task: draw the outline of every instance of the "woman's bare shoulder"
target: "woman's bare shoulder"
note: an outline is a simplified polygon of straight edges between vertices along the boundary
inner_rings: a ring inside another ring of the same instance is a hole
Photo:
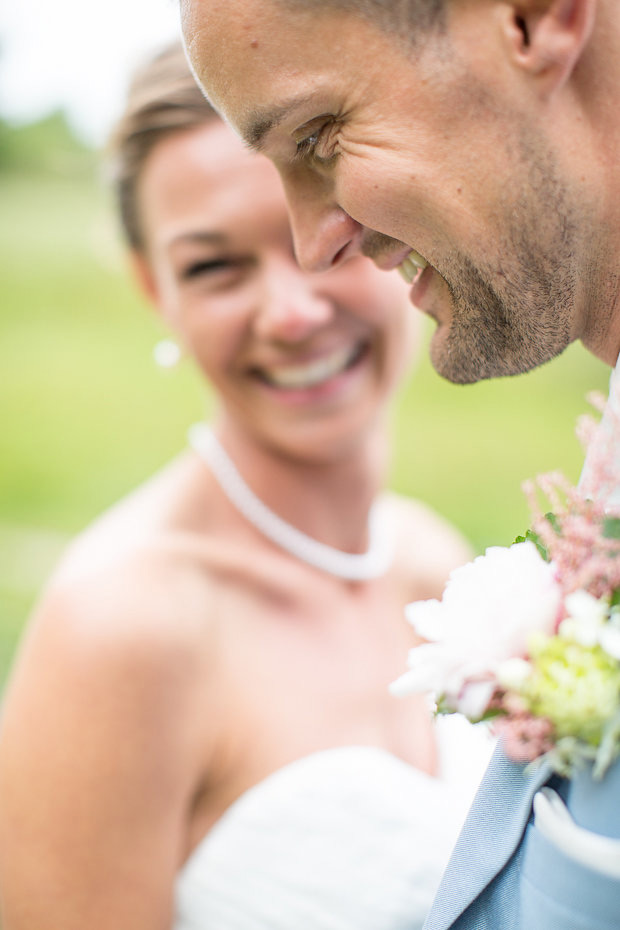
[[[5,696],[0,744],[0,821],[3,831],[2,849],[7,893],[16,908],[30,888],[38,888],[45,902],[59,886],[73,889],[58,909],[60,924],[77,928],[73,915],[91,913],[92,901],[105,910],[107,898],[132,913],[149,913],[142,922],[136,919],[132,926],[163,926],[162,917],[171,907],[171,891],[188,803],[209,765],[217,734],[207,721],[215,718],[216,696],[209,691],[209,666],[213,650],[208,647],[209,625],[186,608],[194,596],[208,603],[209,590],[184,563],[157,547],[136,547],[89,563],[71,555],[51,581],[34,613],[21,646]],[[133,885],[124,878],[134,874],[136,887],[144,890],[143,900],[131,890],[116,894],[117,889]]]
[[[201,544],[176,516],[185,465],[175,463],[100,516],[70,543],[44,590],[27,625],[12,672],[6,705],[11,712],[18,693],[37,699],[45,686],[59,702],[73,690],[80,688],[96,702],[121,690],[136,713],[151,702],[153,712],[164,694],[169,701],[180,699],[207,678],[205,665],[214,660],[213,649],[215,573],[209,567],[216,562],[217,547],[207,540]]]
[[[29,623],[24,639],[23,654],[38,644],[58,662],[86,664],[93,670],[113,676],[121,671],[144,675],[157,667],[159,676],[176,662],[190,662],[198,643],[205,647],[211,630],[213,586],[210,572],[204,568],[209,559],[199,560],[192,552],[191,543],[170,534],[129,544],[125,540],[101,539],[95,534],[77,540],[69,549],[46,587]]]
[[[41,597],[31,624],[33,630],[42,629],[55,639],[81,643],[85,649],[91,641],[96,648],[129,649],[133,640],[142,646],[138,653],[143,656],[162,647],[193,645],[196,637],[204,641],[212,614],[211,604],[218,563],[216,541],[193,532],[179,517],[183,499],[184,463],[179,459],[107,510],[95,520],[68,545]]]
[[[400,573],[422,592],[415,597],[440,597],[449,573],[455,568],[469,561],[473,556],[472,548],[461,531],[448,520],[421,501],[392,493],[385,496],[392,510],[397,528],[397,565]]]

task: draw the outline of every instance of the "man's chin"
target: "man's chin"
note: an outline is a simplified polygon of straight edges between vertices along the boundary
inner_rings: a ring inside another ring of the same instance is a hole
[[[448,336],[448,328],[439,324],[431,339],[429,350],[432,365],[439,375],[451,382],[457,384],[470,384],[492,376],[484,373],[483,366],[478,365],[474,359],[466,357],[467,353],[460,350]]]
[[[518,364],[515,359],[509,360],[497,352],[492,354],[489,344],[485,346],[486,351],[481,350],[481,346],[475,341],[465,337],[459,338],[449,326],[439,325],[431,339],[429,350],[432,365],[439,375],[454,384],[471,384],[483,380],[517,375],[536,367],[542,361],[534,361],[530,364]]]

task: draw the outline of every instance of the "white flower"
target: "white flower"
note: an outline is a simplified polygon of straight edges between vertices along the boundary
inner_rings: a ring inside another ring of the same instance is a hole
[[[530,676],[532,672],[532,666],[530,662],[520,657],[512,657],[498,664],[496,674],[498,684],[504,689],[518,692]]]
[[[608,603],[603,599],[598,599],[583,590],[578,590],[566,596],[565,601],[567,616],[560,625],[559,630],[560,635],[573,640],[586,647],[591,647],[599,643],[603,625],[605,624],[608,610]]]
[[[599,637],[599,642],[602,648],[613,658],[620,660],[620,629],[615,623],[611,622],[602,628]]]
[[[598,645],[613,658],[620,660],[620,619],[614,611],[609,618],[609,605],[605,598],[598,599],[583,590],[579,590],[567,596],[565,600],[568,616],[560,624],[558,632],[563,638],[570,639],[582,646],[591,648]]]
[[[428,642],[411,650],[408,659],[409,671],[393,684],[391,690],[396,694],[433,690],[452,708],[474,719],[483,714],[496,685],[498,666],[508,658],[526,656],[528,637],[534,632],[553,633],[561,603],[561,590],[555,579],[553,567],[544,561],[533,543],[527,541],[508,548],[492,547],[482,556],[451,573],[441,603],[435,600],[413,603],[406,608],[407,619],[419,634]]]

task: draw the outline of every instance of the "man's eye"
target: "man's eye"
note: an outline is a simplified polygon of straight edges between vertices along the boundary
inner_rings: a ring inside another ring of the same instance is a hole
[[[310,133],[296,142],[295,160],[308,159],[318,163],[324,164],[330,161],[336,154],[336,121],[331,119],[313,127]]]
[[[305,138],[296,142],[296,158],[302,158],[314,154],[320,135],[320,131],[317,130]]]

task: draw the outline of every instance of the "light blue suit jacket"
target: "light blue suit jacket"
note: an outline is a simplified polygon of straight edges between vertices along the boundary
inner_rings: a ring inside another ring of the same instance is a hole
[[[532,822],[532,803],[535,793],[543,784],[551,782],[558,793],[564,795],[567,782],[551,774],[547,767],[541,767],[534,775],[524,776],[522,765],[510,762],[498,745],[476,796],[443,878],[432,908],[424,925],[424,930],[585,930],[620,930],[620,881],[606,877],[570,859],[542,836]]]
[[[547,782],[566,800],[567,781],[554,776],[545,765],[530,777],[523,776],[523,766],[509,761],[499,745],[483,779],[446,871],[423,930],[583,930],[620,930],[620,881],[600,874],[574,861],[541,835],[533,822],[532,805],[535,792]],[[620,506],[620,356],[610,383],[610,397],[599,434],[600,441],[615,443],[618,468],[608,487],[596,488],[597,497]],[[588,492],[592,448],[588,454],[581,480]],[[620,805],[620,796],[611,802]]]

